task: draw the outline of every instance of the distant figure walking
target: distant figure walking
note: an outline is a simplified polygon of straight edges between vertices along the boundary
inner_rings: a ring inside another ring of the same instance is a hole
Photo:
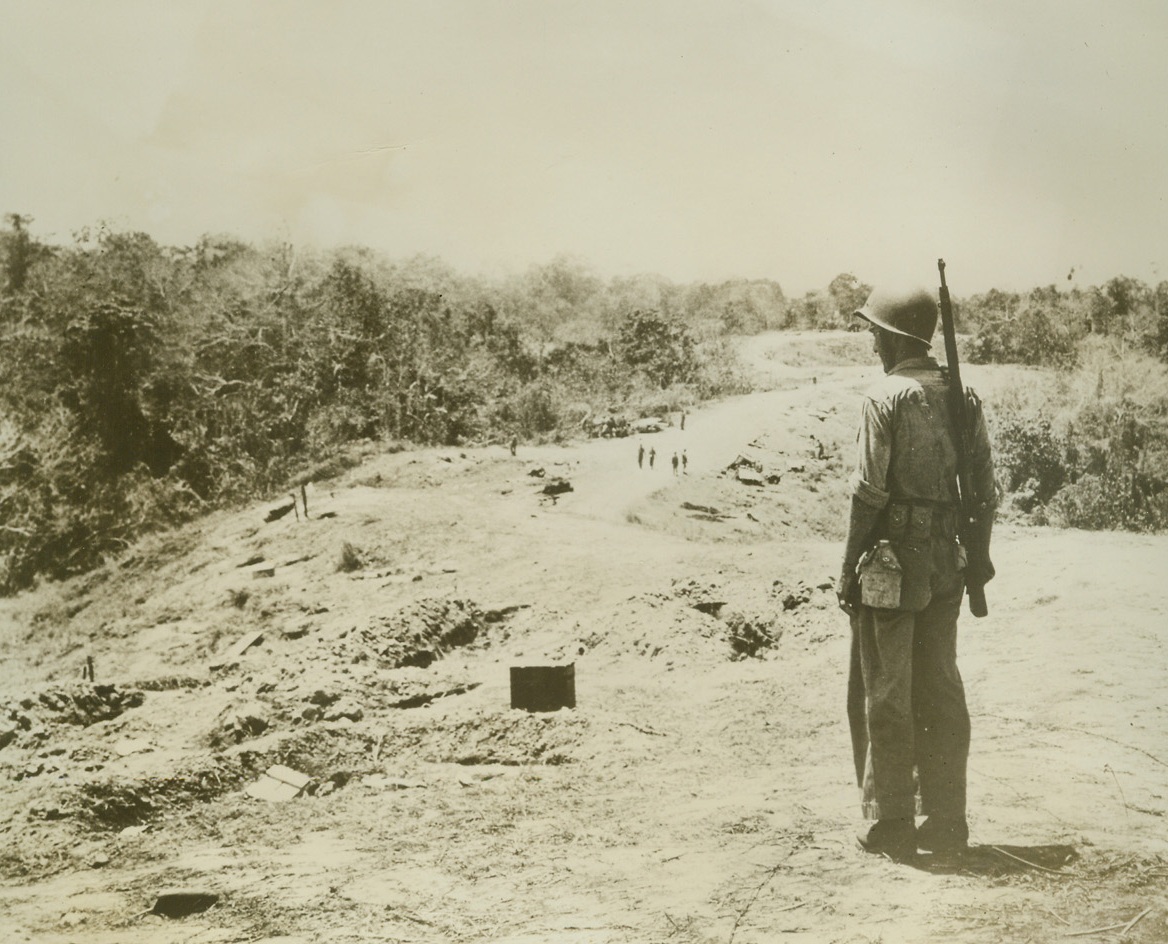
[[[509,447],[510,453],[513,457],[516,455],[518,442],[517,437],[513,436],[510,441]]]
[[[639,444],[638,449],[637,457],[638,467],[643,469],[643,463],[645,455],[645,450],[643,444]]]
[[[684,432],[686,419],[686,414],[685,410],[682,410],[680,420],[680,430]]]
[[[649,466],[651,470],[654,468],[656,453],[655,447],[651,447],[649,454]]]
[[[683,449],[681,456],[681,461],[683,474],[687,474],[688,458],[685,450]]]
[[[679,459],[677,452],[674,452],[671,460],[673,473],[676,477],[678,473]]]

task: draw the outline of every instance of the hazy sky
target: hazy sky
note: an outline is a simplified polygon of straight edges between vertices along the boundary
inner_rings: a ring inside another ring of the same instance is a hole
[[[1074,265],[1079,283],[1096,283],[1120,273],[1157,281],[1168,276],[1168,7],[1162,0],[950,0],[752,0],[417,2],[160,2],[0,2],[0,211],[32,214],[35,234],[56,239],[103,219],[182,245],[209,231],[316,244],[363,243],[400,255],[435,254],[467,272],[506,273],[568,252],[606,276],[652,271],[680,281],[769,276],[792,294],[823,286],[845,269],[877,284],[892,269],[932,280],[938,255],[945,255],[954,293],[1061,283]]]

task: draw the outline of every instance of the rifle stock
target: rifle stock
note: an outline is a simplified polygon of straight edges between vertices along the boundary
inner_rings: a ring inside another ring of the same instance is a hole
[[[967,553],[966,584],[971,615],[983,618],[988,612],[984,589],[987,578],[988,549],[982,537],[985,532],[979,515],[989,513],[974,488],[969,463],[971,431],[966,393],[961,380],[952,307],[945,276],[945,261],[938,259],[940,279],[939,298],[949,380],[949,404],[956,435],[957,464],[960,507],[958,536]]]

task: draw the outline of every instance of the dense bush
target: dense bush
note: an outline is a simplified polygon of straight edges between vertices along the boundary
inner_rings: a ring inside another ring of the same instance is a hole
[[[1054,432],[1050,420],[1040,416],[1036,418],[1008,415],[998,419],[994,431],[1000,483],[1005,491],[1013,495],[1015,504],[1026,513],[1050,500],[1068,479],[1067,445],[1065,439]]]
[[[1161,282],[1154,290],[1138,280],[1120,276],[1112,279],[1103,286],[1063,291],[1053,285],[1021,295],[994,290],[965,300],[958,308],[965,327],[974,333],[968,348],[970,361],[981,363],[1013,363],[1068,368],[1076,364],[1083,339],[1092,336],[1113,339],[1125,349],[1147,352],[1163,361],[1168,359],[1168,282]]]
[[[765,327],[783,293],[771,282],[680,289],[661,280],[617,280],[608,284],[562,258],[501,286],[467,279],[431,259],[394,264],[360,248],[313,256],[284,245],[257,248],[229,238],[206,237],[190,248],[161,247],[144,234],[83,230],[71,247],[47,247],[30,236],[28,217],[10,216],[0,240],[0,506],[0,592],[13,592],[43,574],[58,578],[85,570],[147,530],[172,525],[219,504],[269,493],[305,468],[334,459],[352,443],[377,441],[449,444],[568,436],[589,414],[691,402],[740,387],[722,339],[726,322]]]
[[[1076,362],[1078,341],[1087,333],[1088,322],[1076,305],[1053,289],[1036,290],[1025,297],[994,291],[968,301],[961,307],[967,323],[976,323],[976,332],[967,345],[968,359],[974,363],[1013,363],[1055,367],[1070,367]]]
[[[1168,410],[1155,396],[1143,404],[1125,396],[1099,396],[1068,409],[1060,422],[1043,412],[1031,413],[1012,411],[997,416],[993,428],[1000,481],[1014,508],[1031,515],[1036,522],[1095,530],[1106,529],[1144,531],[1158,531],[1168,527]]]

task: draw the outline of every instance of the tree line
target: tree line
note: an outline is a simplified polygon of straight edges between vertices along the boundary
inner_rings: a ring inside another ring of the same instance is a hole
[[[732,354],[732,336],[779,329],[850,329],[871,286],[844,272],[822,289],[789,299],[771,279],[679,284],[652,275],[603,279],[567,256],[498,281],[469,277],[430,257],[393,261],[362,247],[314,253],[283,243],[252,245],[228,236],[205,236],[191,246],[163,246],[144,233],[97,226],[81,230],[67,246],[38,241],[28,216],[9,214],[0,238],[0,593],[13,593],[43,575],[58,578],[87,570],[141,535],[233,502],[268,496],[295,477],[339,471],[362,443],[449,445],[563,438],[600,414],[655,415],[746,388]],[[1008,485],[1042,515],[1068,487],[1110,494],[1118,481],[1131,497],[1119,517],[1131,527],[1163,527],[1161,505],[1165,406],[1120,391],[1070,415],[1008,414],[1003,425]],[[956,301],[969,359],[1084,370],[1084,353],[1108,345],[1160,360],[1168,358],[1168,282],[1153,288],[1119,277],[1097,289],[1044,287],[1021,295],[995,291]],[[1108,516],[1096,509],[1071,518],[1104,527]],[[1036,471],[1033,456],[1049,457]]]
[[[780,287],[765,281],[679,287],[656,277],[601,280],[566,257],[497,283],[466,277],[431,258],[392,261],[361,247],[314,254],[285,244],[254,246],[230,237],[205,236],[192,246],[162,246],[145,234],[99,226],[78,232],[69,246],[51,246],[35,238],[28,217],[11,213],[0,238],[0,592],[12,593],[43,575],[57,578],[84,571],[147,531],[176,524],[214,507],[270,494],[295,476],[340,469],[355,445],[371,442],[446,445],[563,438],[594,414],[663,412],[744,387],[725,339],[729,330],[760,330],[770,325],[784,302]]]

